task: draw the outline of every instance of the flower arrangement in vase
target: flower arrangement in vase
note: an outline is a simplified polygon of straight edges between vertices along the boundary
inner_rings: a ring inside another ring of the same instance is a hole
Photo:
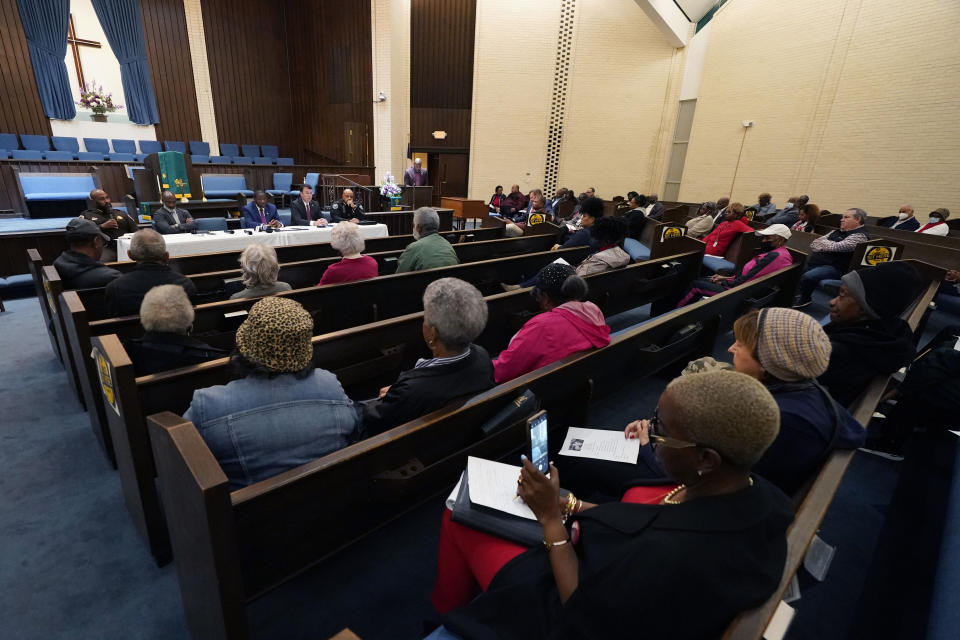
[[[382,196],[387,198],[390,200],[391,210],[400,210],[400,201],[401,187],[395,183],[392,174],[387,173],[383,182],[380,187],[380,192]]]
[[[77,104],[80,106],[91,110],[95,121],[106,122],[106,113],[111,113],[124,108],[123,105],[114,103],[111,93],[105,92],[102,87],[95,87],[92,83],[86,85]]]

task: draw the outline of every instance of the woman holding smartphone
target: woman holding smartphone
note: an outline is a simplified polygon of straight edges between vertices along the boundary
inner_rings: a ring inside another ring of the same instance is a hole
[[[691,638],[718,637],[737,614],[763,603],[778,585],[786,556],[785,532],[793,513],[784,493],[749,471],[777,435],[780,415],[774,399],[759,381],[738,372],[719,371],[675,379],[661,396],[649,433],[659,460],[671,481],[630,488],[618,502],[594,505],[569,497],[560,500],[560,472],[551,464],[549,478],[524,459],[517,490],[544,529],[543,545],[529,549],[451,522],[449,511],[444,514],[438,557],[438,575],[432,599],[445,624],[429,638],[619,638],[650,637]],[[474,599],[478,586],[485,592]]]

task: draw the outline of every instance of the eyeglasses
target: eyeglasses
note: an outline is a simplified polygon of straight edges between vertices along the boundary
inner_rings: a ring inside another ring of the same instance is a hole
[[[648,436],[650,440],[651,447],[656,448],[659,444],[669,448],[689,448],[701,446],[699,444],[691,442],[659,435],[658,432],[661,424],[658,415],[659,406],[654,411],[649,423],[649,427]]]

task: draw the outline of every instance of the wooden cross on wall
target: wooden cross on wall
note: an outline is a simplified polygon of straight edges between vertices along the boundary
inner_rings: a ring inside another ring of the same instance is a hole
[[[86,89],[79,49],[80,46],[87,46],[95,48],[101,48],[101,42],[76,38],[75,26],[73,17],[70,13],[67,43],[71,47],[77,76],[81,91]]]

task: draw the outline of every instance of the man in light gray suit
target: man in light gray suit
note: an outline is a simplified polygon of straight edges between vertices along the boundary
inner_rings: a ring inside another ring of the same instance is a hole
[[[153,226],[155,230],[162,234],[190,233],[198,227],[187,210],[177,207],[177,197],[169,190],[163,192],[161,198],[163,206],[153,212]]]

